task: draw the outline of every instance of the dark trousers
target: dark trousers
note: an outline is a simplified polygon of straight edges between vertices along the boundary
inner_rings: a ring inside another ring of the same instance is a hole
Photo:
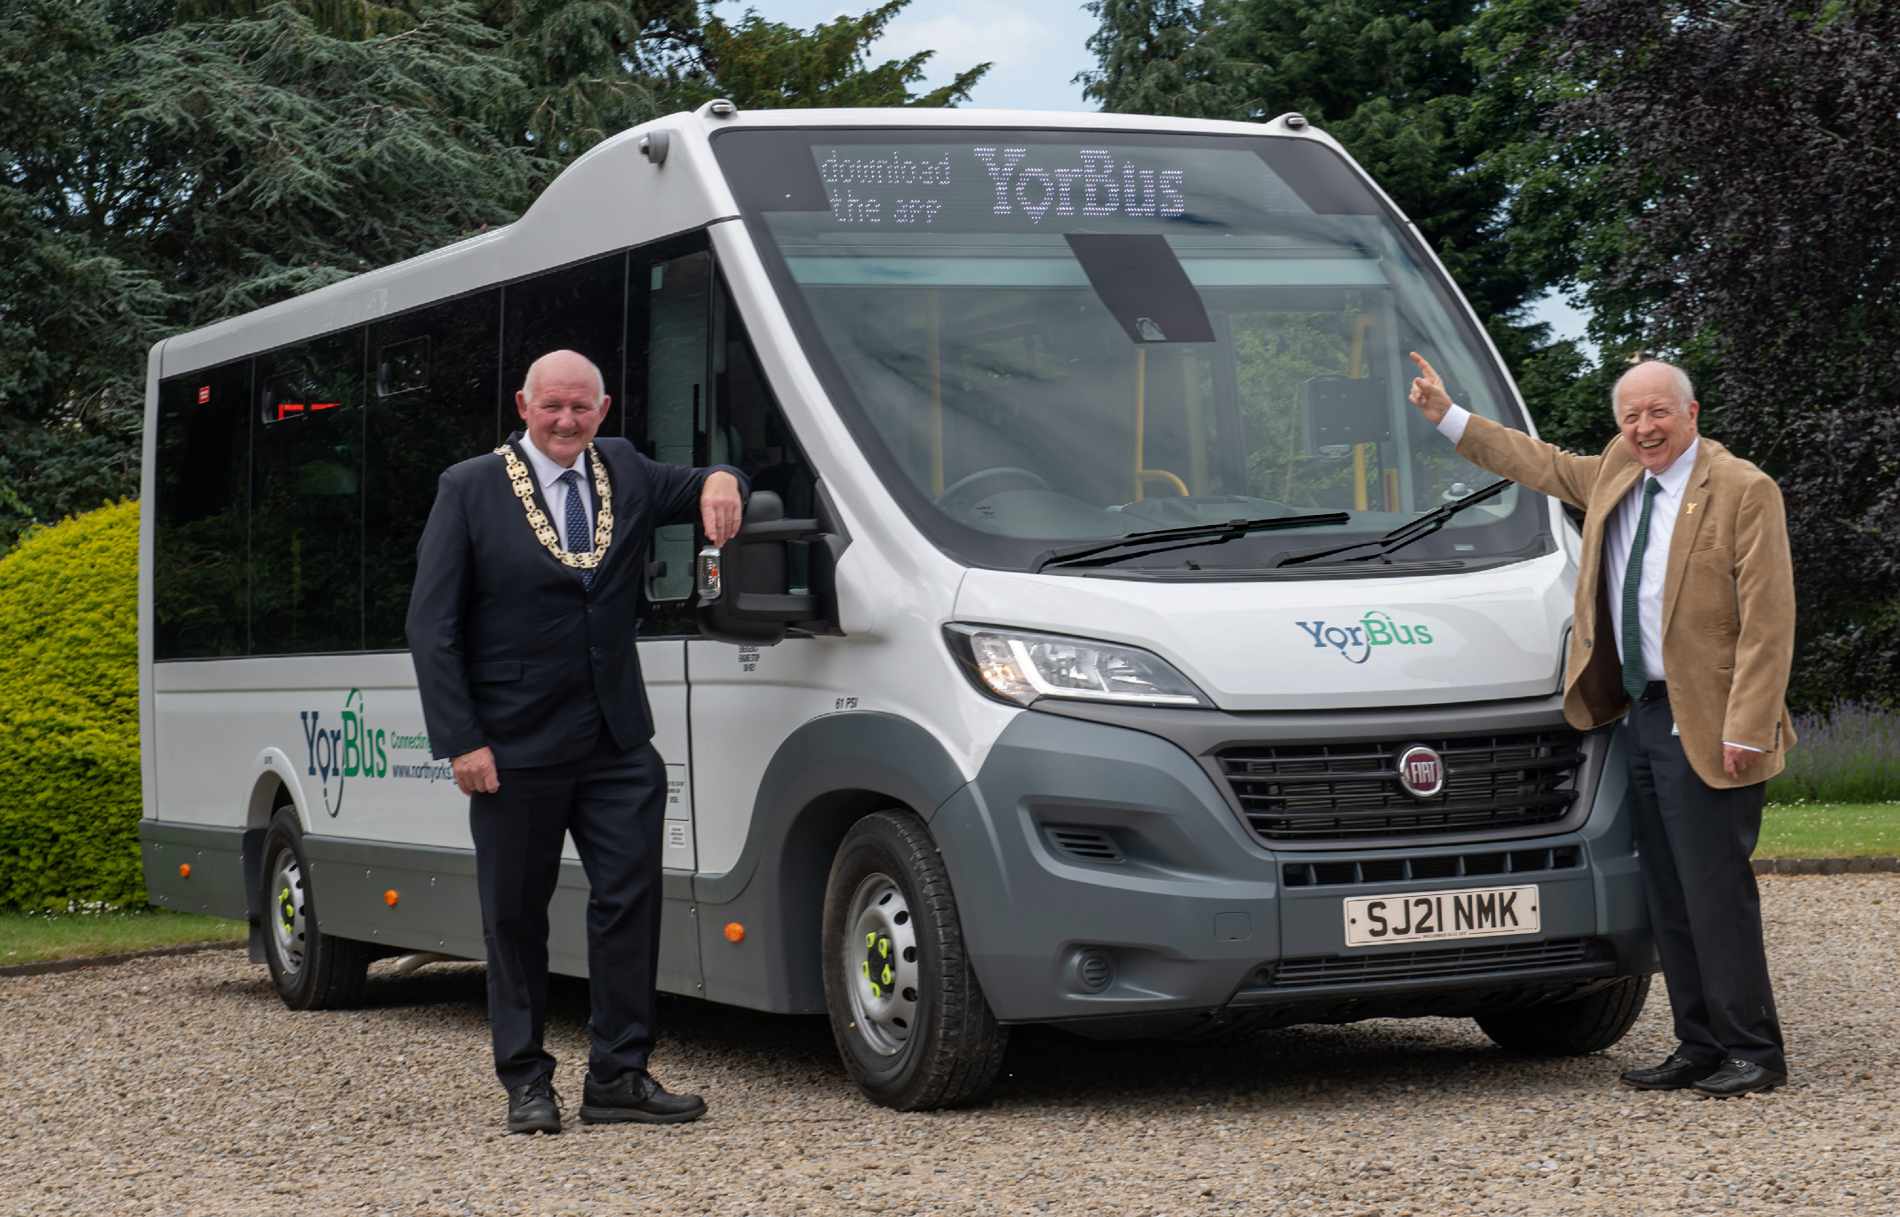
[[[555,766],[500,770],[498,792],[471,796],[470,813],[487,958],[488,1001],[496,1069],[503,1086],[510,1089],[553,1072],[556,1060],[542,1048],[548,989],[548,907],[558,879],[564,835],[571,833],[590,886],[586,921],[591,1010],[590,1072],[604,1083],[645,1067],[653,1044],[661,898],[661,844],[667,784],[663,762],[650,743],[621,753],[603,730],[600,745],[585,759]]]
[[[1749,859],[1758,839],[1765,798],[1765,783],[1730,789],[1711,788],[1694,773],[1684,752],[1667,696],[1652,696],[1634,704],[1624,726],[1635,808],[1635,829],[1652,928],[1658,946],[1681,1054],[1705,1064],[1736,1057],[1782,1072],[1786,1069],[1782,1034],[1775,1009],[1763,943],[1758,889]]]

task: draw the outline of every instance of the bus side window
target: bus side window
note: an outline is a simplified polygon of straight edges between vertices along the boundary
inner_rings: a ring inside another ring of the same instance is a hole
[[[249,649],[248,561],[251,361],[176,376],[160,385],[158,409],[153,562],[154,657],[158,660],[241,656]]]
[[[439,476],[448,466],[491,450],[501,439],[498,404],[501,291],[495,288],[378,322],[370,327],[369,352],[371,386],[366,431],[365,476],[364,645],[371,650],[406,648],[405,619],[415,568],[417,543],[433,503]]]
[[[365,330],[358,329],[262,355],[256,365],[257,407],[253,427],[252,513],[251,654],[316,653],[357,650],[363,646],[362,599],[363,407]]]
[[[787,519],[811,519],[816,512],[815,477],[767,383],[742,320],[722,281],[715,280],[713,307],[715,323],[715,370],[711,413],[714,462],[734,465],[745,474],[753,491],[769,491],[780,496]],[[790,591],[802,593],[809,585],[808,551],[802,543],[790,546],[788,569]]]
[[[637,259],[629,290],[629,322],[638,356],[630,361],[629,382],[638,379],[638,410],[629,410],[629,434],[641,451],[659,462],[692,466],[707,461],[705,437],[710,350],[711,255],[701,248],[669,257],[663,249],[648,259]],[[645,632],[649,635],[689,635],[697,633],[697,622],[689,602],[694,583],[695,526],[680,523],[655,529],[650,555]]]
[[[614,404],[599,433],[610,436],[623,435],[624,292],[628,258],[618,252],[506,286],[504,293],[504,356],[499,411],[503,436],[522,427],[514,397],[522,386],[528,367],[541,356],[560,349],[576,350],[600,367],[605,387]]]

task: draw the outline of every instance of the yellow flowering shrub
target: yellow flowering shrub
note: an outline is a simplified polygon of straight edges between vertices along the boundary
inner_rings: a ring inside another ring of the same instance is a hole
[[[145,904],[137,835],[142,800],[139,755],[137,636],[138,503],[128,501],[101,508],[29,534],[0,560],[0,909],[67,909],[72,903]]]

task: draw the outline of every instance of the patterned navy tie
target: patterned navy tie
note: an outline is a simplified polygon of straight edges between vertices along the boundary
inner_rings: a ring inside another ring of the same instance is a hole
[[[593,550],[594,541],[587,511],[582,500],[579,472],[569,469],[558,478],[566,486],[565,521],[565,548],[571,552],[584,552]],[[591,588],[595,571],[583,568],[580,572],[584,587]]]

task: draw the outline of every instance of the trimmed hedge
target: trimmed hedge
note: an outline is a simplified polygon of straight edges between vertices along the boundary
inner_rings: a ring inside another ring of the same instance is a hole
[[[137,836],[142,800],[139,754],[137,635],[138,504],[124,501],[31,532],[0,560],[0,909],[66,909],[72,901],[138,906],[146,903]]]

